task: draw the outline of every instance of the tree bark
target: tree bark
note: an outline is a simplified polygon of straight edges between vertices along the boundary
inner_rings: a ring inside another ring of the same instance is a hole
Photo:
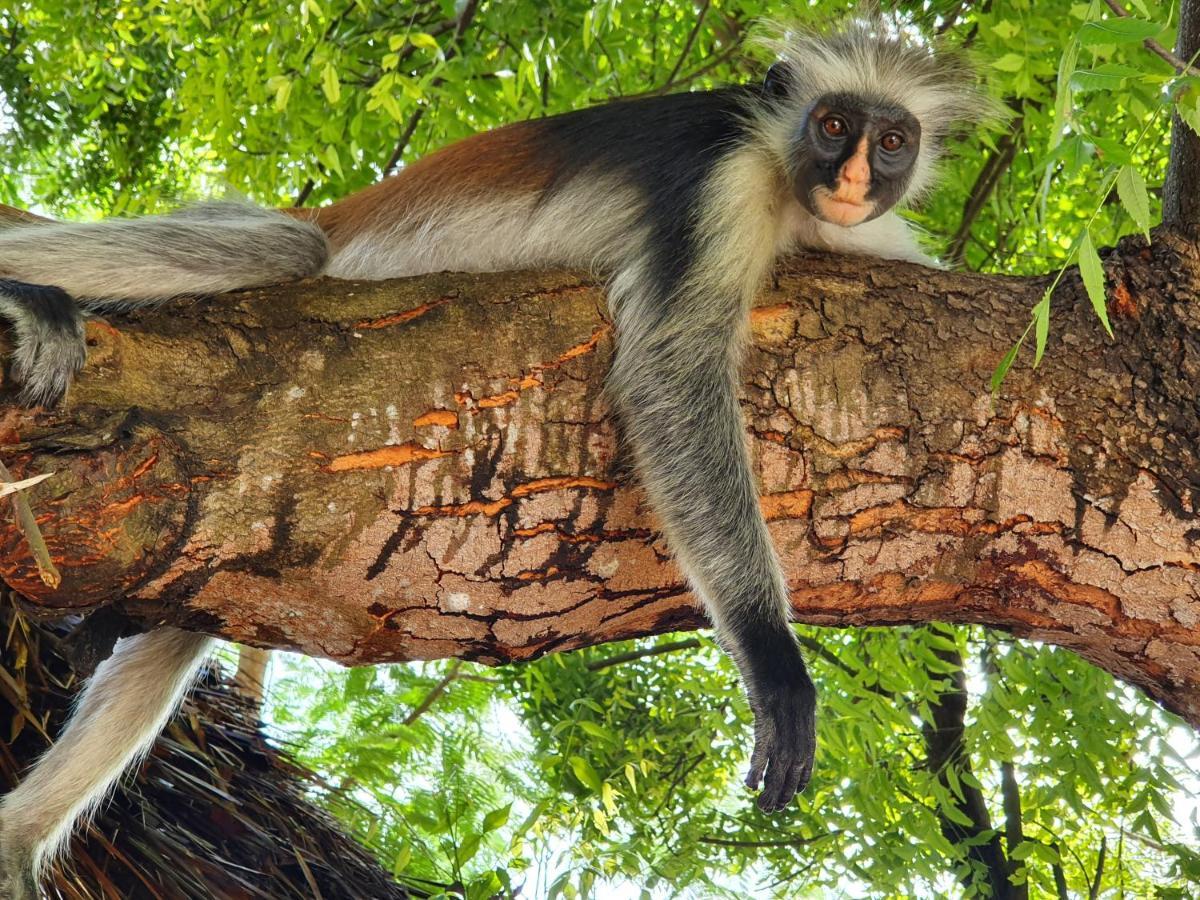
[[[351,664],[454,656],[496,663],[628,637],[701,626],[703,618],[671,560],[640,493],[624,471],[600,389],[613,338],[600,289],[592,278],[570,273],[431,276],[378,283],[315,281],[163,308],[89,326],[89,363],[64,407],[52,415],[9,408],[0,415],[0,450],[16,478],[56,472],[28,495],[63,582],[53,589],[41,581],[26,541],[9,522],[0,529],[0,577],[47,616],[114,605],[142,624],[168,622],[256,645],[297,650]],[[754,311],[743,401],[769,519],[801,622],[843,626],[945,621],[982,623],[1073,649],[1200,725],[1200,550],[1195,515],[1199,483],[1200,253],[1196,245],[1165,231],[1151,245],[1130,241],[1107,258],[1115,341],[1104,337],[1077,278],[1067,278],[1055,295],[1050,351],[1036,372],[1023,356],[993,400],[988,376],[1024,326],[1048,279],[984,277],[862,259],[806,255],[784,263]]]

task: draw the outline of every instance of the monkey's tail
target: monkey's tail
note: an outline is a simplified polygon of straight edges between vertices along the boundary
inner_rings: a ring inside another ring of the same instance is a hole
[[[0,274],[33,284],[54,285],[92,306],[134,306],[186,295],[201,295],[269,284],[318,274],[330,255],[326,236],[317,225],[279,212],[234,202],[209,202],[164,215],[86,223],[40,223],[0,229]]]
[[[120,640],[111,656],[100,665],[78,699],[73,715],[61,736],[14,790],[0,801],[0,897],[35,900],[38,876],[66,843],[77,820],[91,816],[128,766],[144,757],[190,687],[214,640],[207,636],[169,627]]]

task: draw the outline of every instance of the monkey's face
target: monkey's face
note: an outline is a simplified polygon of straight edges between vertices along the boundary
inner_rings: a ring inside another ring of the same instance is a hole
[[[846,227],[857,225],[883,214],[903,197],[914,170],[920,148],[921,128],[916,118],[903,108],[846,94],[832,94],[821,98],[811,109],[801,129],[794,182],[795,196],[808,211],[821,220]]]

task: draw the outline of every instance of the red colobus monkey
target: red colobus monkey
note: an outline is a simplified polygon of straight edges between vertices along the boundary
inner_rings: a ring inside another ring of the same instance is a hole
[[[108,310],[316,275],[379,279],[445,270],[473,271],[556,266],[592,267],[605,274],[618,343],[606,390],[671,547],[741,673],[755,718],[755,741],[746,783],[764,786],[758,805],[767,811],[782,809],[810,779],[815,747],[815,693],[790,626],[788,592],[757,498],[736,391],[750,303],[780,252],[803,246],[929,263],[893,206],[926,190],[951,123],[980,118],[990,110],[967,71],[884,19],[853,21],[830,34],[784,32],[771,45],[778,58],[763,84],[618,102],[501,128],[459,142],[336,204],[315,210],[264,211],[236,204],[205,204],[165,216],[87,224],[38,224],[0,230],[0,310],[13,324],[17,345],[12,366],[27,402],[56,401],[83,362],[82,310]],[[120,641],[88,685],[63,736],[0,806],[0,872],[8,897],[33,898],[37,878],[81,816],[94,809],[127,766],[147,750],[176,706],[212,643],[207,636],[163,628]]]

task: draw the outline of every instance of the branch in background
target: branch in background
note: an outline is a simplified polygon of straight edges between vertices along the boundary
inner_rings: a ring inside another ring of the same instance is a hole
[[[700,639],[693,638],[627,652],[588,663],[586,668],[590,671],[598,671],[642,658],[684,650],[697,649],[701,647],[702,643]]]
[[[428,711],[458,677],[463,663],[462,659],[456,659],[448,668],[445,676],[435,685],[421,702],[405,718],[402,724],[408,726],[414,724],[424,713]]]
[[[780,839],[743,840],[702,836],[698,838],[699,843],[733,847],[764,848],[790,846],[801,846],[813,843],[827,837],[835,836],[841,832],[836,830],[829,832],[825,832],[812,837],[803,837]]]
[[[1001,785],[1002,803],[1005,816],[1005,831],[1008,854],[1024,841],[1021,802],[1019,788],[1019,784],[1016,778],[1014,764],[1010,761],[1001,762]]]
[[[929,670],[929,679],[936,681],[947,678],[949,684],[930,705],[932,721],[923,723],[922,729],[927,751],[928,766],[945,790],[948,800],[972,824],[964,825],[951,819],[939,804],[937,814],[943,835],[962,850],[968,859],[983,866],[987,870],[991,896],[997,900],[1026,900],[1028,894],[1025,885],[1013,885],[1009,879],[1009,864],[997,833],[986,836],[993,829],[983,792],[969,783],[961,776],[973,775],[964,740],[966,714],[968,703],[962,655],[956,650],[933,649],[937,658],[955,667],[951,674]],[[966,891],[976,890],[969,870],[962,879]],[[953,787],[948,773],[953,770],[957,776],[957,790]]]
[[[443,60],[447,62],[458,55],[464,34],[472,22],[479,8],[481,0],[467,0],[455,26],[452,44],[444,53]],[[384,177],[391,175],[398,165],[405,150],[424,114],[425,107],[418,107],[410,118],[383,170]],[[445,79],[439,76],[431,81],[431,87],[436,88],[445,83]]]
[[[1060,862],[1056,862],[1052,864],[1052,872],[1054,879],[1056,889],[1056,893],[1058,900],[1070,900],[1070,895],[1064,871]],[[1055,842],[1050,845],[1061,857],[1060,845]]]
[[[1099,849],[1096,869],[1091,883],[1089,887],[1089,900],[1097,900],[1099,894],[1106,860],[1107,842],[1107,835],[1102,835]]]
[[[294,208],[302,207],[312,192],[315,186],[314,178],[309,177],[299,192],[293,204]]]
[[[690,54],[696,39],[711,5],[711,0],[703,0],[695,22],[689,33],[682,50],[664,85],[664,89],[672,85],[684,63]]]
[[[1015,159],[1018,149],[1018,138],[1022,131],[1023,118],[1019,115],[981,169],[967,197],[960,222],[947,251],[947,263],[961,266],[973,224],[1002,177]]]
[[[260,715],[264,699],[266,674],[271,651],[247,645],[239,645],[238,668],[233,680],[233,689],[251,705],[256,715]]]
[[[1163,204],[1163,225],[1194,233],[1200,231],[1200,137],[1176,114],[1173,118],[1172,138],[1169,161],[1164,185]],[[1181,0],[1176,54],[1183,59],[1193,59],[1200,50],[1200,4],[1195,0]]]
[[[1153,39],[1147,38],[1142,42],[1144,47],[1154,53],[1174,67],[1177,74],[1186,73],[1195,76],[1200,76],[1200,69],[1188,64],[1187,59],[1191,57],[1192,53],[1182,48],[1180,54],[1172,52]],[[1116,0],[1104,0],[1107,6],[1119,17],[1129,17],[1130,13]],[[1183,6],[1187,6],[1187,0],[1184,0]]]

